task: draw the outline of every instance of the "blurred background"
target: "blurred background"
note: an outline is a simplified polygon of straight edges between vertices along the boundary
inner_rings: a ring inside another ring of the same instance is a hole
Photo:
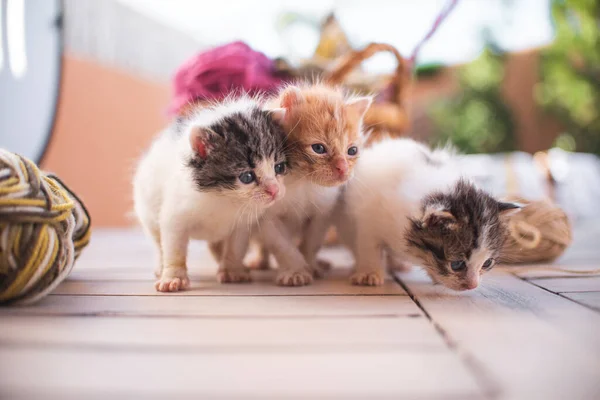
[[[448,2],[444,0],[247,1],[143,0],[0,0],[1,41],[0,56],[0,146],[30,157],[58,175],[87,203],[96,226],[132,226],[130,181],[135,163],[154,135],[168,123],[173,94],[172,80],[176,70],[194,55],[239,40],[272,60],[278,73],[294,76],[319,76],[343,57],[375,41],[391,45],[408,58]],[[465,170],[497,195],[520,194],[531,199],[551,196],[576,220],[596,214],[600,193],[600,99],[600,6],[597,0],[462,0],[419,53],[415,71],[399,106],[408,117],[402,134],[434,144],[452,142],[465,156]],[[399,62],[391,55],[381,53],[367,59],[349,79],[356,88],[383,94]],[[381,103],[392,101],[381,95]]]

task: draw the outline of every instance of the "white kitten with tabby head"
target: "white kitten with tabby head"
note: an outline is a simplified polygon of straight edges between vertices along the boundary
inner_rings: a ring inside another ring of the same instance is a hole
[[[430,151],[427,147],[408,139],[387,139],[365,150],[355,170],[355,179],[349,183],[336,213],[335,222],[343,242],[352,249],[356,260],[356,270],[351,279],[352,283],[359,285],[379,285],[383,283],[385,260],[394,268],[415,264],[423,267],[434,281],[455,290],[475,289],[479,284],[481,275],[493,267],[506,237],[506,229],[502,218],[518,209],[518,205],[498,201],[463,178],[454,157],[445,150]]]
[[[190,285],[186,265],[187,247],[190,239],[198,239],[220,244],[219,277],[222,281],[249,281],[249,276],[242,263],[252,225],[262,213],[284,195],[283,175],[286,171],[286,159],[284,151],[285,134],[279,124],[273,121],[271,114],[260,108],[260,100],[243,96],[207,107],[193,106],[157,138],[139,163],[133,182],[135,211],[145,231],[153,238],[159,252],[159,265],[155,287],[159,291],[177,291]]]

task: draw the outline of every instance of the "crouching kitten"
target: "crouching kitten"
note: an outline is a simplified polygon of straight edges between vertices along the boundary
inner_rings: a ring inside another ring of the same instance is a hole
[[[477,288],[482,273],[491,269],[494,265],[506,236],[506,229],[502,221],[502,217],[519,209],[517,205],[498,201],[463,178],[453,157],[444,150],[431,151],[426,147],[414,141],[405,139],[391,139],[380,142],[365,150],[355,168],[355,178],[349,182],[336,211],[335,222],[342,241],[353,251],[357,267],[351,278],[352,283],[358,285],[381,285],[384,280],[384,266],[386,261],[393,270],[414,264],[423,267],[434,281],[455,290],[466,290]]]
[[[248,281],[249,276],[242,263],[247,247],[248,239],[253,222],[285,192],[282,177],[286,170],[284,147],[285,135],[279,125],[273,122],[270,113],[261,109],[258,99],[242,97],[208,107],[192,107],[187,114],[174,123],[158,136],[138,165],[133,184],[135,211],[145,231],[155,242],[159,255],[159,264],[155,288],[159,291],[176,291],[189,287],[186,260],[189,239],[207,240],[212,245],[218,243],[222,247],[219,262],[219,278],[223,281]]]

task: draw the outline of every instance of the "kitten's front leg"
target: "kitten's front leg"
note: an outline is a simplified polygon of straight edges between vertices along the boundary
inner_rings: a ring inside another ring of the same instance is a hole
[[[375,235],[371,235],[361,234],[356,243],[356,269],[350,279],[352,284],[364,286],[381,286],[384,282],[384,268],[382,260],[382,249]]]
[[[222,255],[217,276],[218,281],[222,283],[243,283],[252,281],[249,271],[243,266],[243,259],[248,248],[250,236],[250,230],[246,227],[238,226],[223,243]]]
[[[306,261],[296,246],[291,235],[283,222],[276,217],[267,219],[261,223],[259,234],[262,242],[275,257],[279,265],[279,271],[276,278],[277,284],[284,286],[302,286],[312,283],[313,277]]]
[[[330,224],[330,220],[324,216],[316,216],[310,219],[305,229],[300,246],[300,250],[309,266],[310,266],[315,277],[323,277],[325,273],[331,266],[325,261],[317,259],[317,254],[321,247],[325,239]]]
[[[161,240],[162,258],[163,265],[160,278],[155,283],[156,290],[162,292],[172,292],[186,289],[190,283],[187,272],[186,260],[189,237],[187,233],[182,229],[168,224],[161,227],[161,232],[160,236]]]

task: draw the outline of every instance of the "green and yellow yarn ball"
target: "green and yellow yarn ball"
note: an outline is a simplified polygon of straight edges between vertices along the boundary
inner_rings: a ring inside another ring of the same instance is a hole
[[[0,148],[0,304],[32,303],[40,299],[50,292],[69,274],[78,255],[90,240],[90,217],[82,202],[55,176],[41,172],[32,161]]]

